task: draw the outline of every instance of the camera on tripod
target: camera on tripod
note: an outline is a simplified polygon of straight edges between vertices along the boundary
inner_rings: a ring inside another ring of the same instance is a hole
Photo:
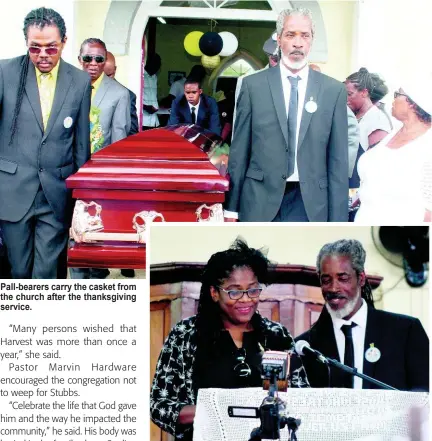
[[[249,441],[260,441],[263,439],[280,439],[280,430],[287,426],[292,441],[297,439],[295,433],[301,423],[301,420],[286,416],[286,403],[277,396],[278,386],[279,383],[285,391],[287,386],[287,377],[289,370],[289,354],[285,352],[272,351],[268,351],[263,354],[261,369],[262,377],[265,383],[269,383],[269,393],[264,399],[259,408],[247,407],[235,407],[229,406],[228,411],[229,416],[233,417],[260,418],[261,423],[259,427],[252,430]]]

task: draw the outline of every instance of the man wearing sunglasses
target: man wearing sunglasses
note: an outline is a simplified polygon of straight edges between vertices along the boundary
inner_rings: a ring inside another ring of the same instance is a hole
[[[104,71],[107,55],[106,45],[102,40],[95,38],[89,38],[82,43],[78,59],[83,69],[90,76],[92,89],[90,116],[90,142],[92,154],[105,147],[128,136],[131,125],[130,104],[129,91],[119,83],[106,75]],[[71,278],[90,279],[99,279],[106,278],[109,274],[109,269],[85,268],[70,268]]]
[[[110,144],[120,140],[128,136],[131,124],[129,91],[126,88],[116,81],[104,74],[104,69],[107,56],[107,51],[105,43],[101,40],[96,38],[89,38],[82,43],[78,59],[83,69],[90,75],[92,88],[91,113],[90,117],[91,129],[91,154]]]
[[[0,102],[2,115],[0,121],[0,224],[7,248],[13,278],[64,278],[66,274],[66,247],[72,211],[71,193],[66,188],[65,180],[87,161],[90,155],[89,140],[90,79],[82,72],[60,58],[66,41],[66,27],[63,19],[56,11],[42,7],[31,11],[24,19],[24,34],[28,50],[26,55],[0,62]]]

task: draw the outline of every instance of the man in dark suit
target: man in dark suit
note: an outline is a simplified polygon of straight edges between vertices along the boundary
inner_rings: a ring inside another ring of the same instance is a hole
[[[310,12],[305,9],[281,11],[277,23],[277,42],[280,49],[280,62],[278,67],[267,69],[244,78],[236,109],[235,131],[231,148],[228,168],[230,176],[230,188],[225,206],[225,216],[227,220],[253,221],[348,221],[347,146],[347,118],[346,93],[343,84],[323,74],[311,70],[308,66],[308,55],[314,38],[314,28]]]
[[[81,43],[80,53],[78,58],[82,66],[83,70],[87,72],[91,79],[92,90],[91,109],[90,141],[92,154],[109,145],[127,137],[131,126],[129,93],[127,89],[115,80],[108,77],[104,72],[107,53],[106,45],[102,40],[95,38],[88,38]],[[106,278],[109,274],[109,269],[89,268],[71,268],[71,277],[85,279],[89,278],[96,279]]]
[[[320,250],[317,260],[317,269],[325,305],[317,321],[310,330],[297,337],[296,340],[306,340],[313,349],[320,351],[323,355],[355,368],[361,373],[401,390],[416,391],[429,391],[429,340],[419,320],[409,316],[374,309],[372,291],[366,278],[364,268],[366,253],[360,242],[353,240],[340,240],[326,245]],[[371,389],[379,387],[372,383],[350,375],[336,368],[331,367],[330,380],[327,367],[314,359],[305,357],[303,361],[311,387],[338,387]]]
[[[129,136],[138,133],[138,121],[136,107],[136,96],[131,90],[127,89],[129,93],[130,99],[130,112],[131,124],[130,129],[128,134]],[[107,57],[104,68],[104,73],[109,77],[115,80],[116,68],[117,68],[115,58],[113,54],[108,51],[107,53]]]
[[[209,130],[215,134],[220,135],[221,131],[218,107],[216,101],[211,97],[204,95],[200,83],[193,78],[185,80],[184,89],[184,96],[179,97],[172,103],[171,112],[168,125],[173,125],[181,123],[186,123],[195,124]]]
[[[28,51],[27,55],[0,61],[0,104],[1,108],[0,133],[0,221],[14,278],[57,278],[58,267],[66,268],[65,262],[59,262],[59,256],[64,257],[72,211],[71,193],[66,188],[65,179],[72,174],[88,160],[90,155],[89,135],[90,83],[88,74],[77,69],[60,58],[66,39],[66,28],[63,18],[52,9],[40,8],[29,12],[24,21],[24,30]]]

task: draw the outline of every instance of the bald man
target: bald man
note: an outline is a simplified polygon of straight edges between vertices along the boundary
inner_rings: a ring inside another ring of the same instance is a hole
[[[132,91],[128,89],[130,97],[130,106],[131,126],[128,135],[132,135],[138,133],[138,121],[136,107],[136,95]],[[115,79],[116,69],[117,68],[114,55],[110,52],[107,52],[107,58],[105,63],[104,72],[109,78]]]

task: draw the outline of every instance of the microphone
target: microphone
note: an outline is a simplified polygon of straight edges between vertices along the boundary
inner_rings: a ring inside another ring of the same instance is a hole
[[[301,356],[305,356],[307,354],[312,356],[316,359],[322,363],[327,364],[328,364],[328,361],[326,357],[318,351],[311,348],[309,342],[308,342],[304,340],[300,340],[295,343],[295,350],[297,354]]]

